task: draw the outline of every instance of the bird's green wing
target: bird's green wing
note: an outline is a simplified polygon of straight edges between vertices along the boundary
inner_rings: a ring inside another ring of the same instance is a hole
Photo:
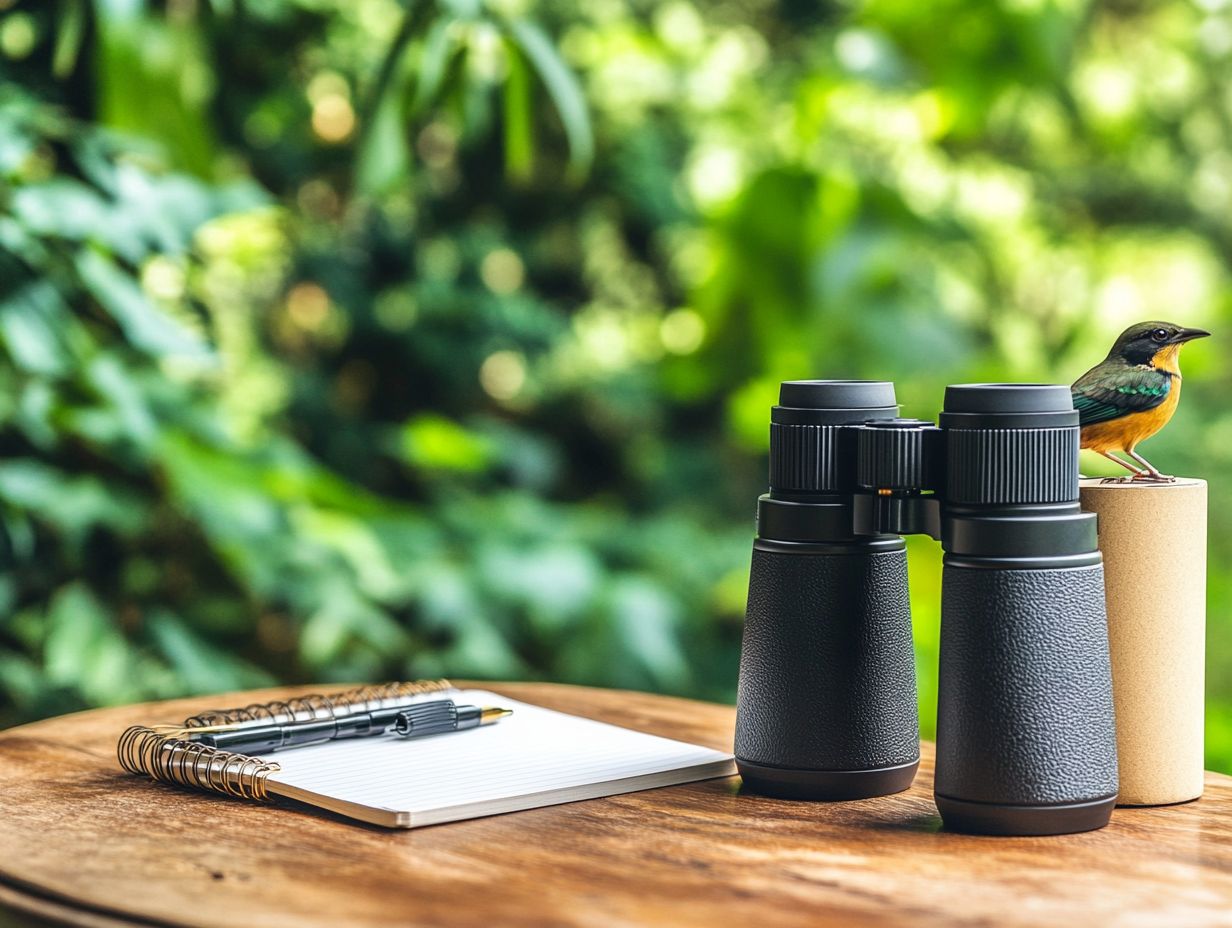
[[[1132,413],[1147,411],[1163,403],[1172,387],[1172,378],[1166,372],[1141,368],[1117,368],[1109,370],[1101,365],[1090,371],[1073,384],[1071,390],[1074,406],[1078,410],[1082,426],[1113,420]]]

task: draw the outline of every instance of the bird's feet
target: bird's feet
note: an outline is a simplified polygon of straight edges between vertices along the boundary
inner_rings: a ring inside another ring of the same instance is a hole
[[[1134,483],[1153,483],[1160,484],[1175,483],[1177,478],[1174,476],[1161,473],[1157,471],[1152,472],[1144,471],[1136,474],[1129,478],[1129,482]]]
[[[1135,463],[1131,463],[1105,450],[1097,452],[1132,472],[1130,476],[1114,477],[1106,477],[1101,480],[1101,484],[1116,484],[1149,483],[1164,484],[1177,482],[1175,477],[1161,473],[1143,457],[1132,450],[1126,450],[1122,452],[1132,458]]]

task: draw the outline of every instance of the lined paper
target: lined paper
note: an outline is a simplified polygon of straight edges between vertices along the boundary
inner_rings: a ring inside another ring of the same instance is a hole
[[[514,709],[514,716],[474,730],[406,740],[393,735],[340,741],[269,754],[283,768],[268,780],[270,791],[388,827],[412,827],[729,775],[735,772],[731,754],[548,710],[476,689],[423,697],[452,698],[460,704],[493,705]]]

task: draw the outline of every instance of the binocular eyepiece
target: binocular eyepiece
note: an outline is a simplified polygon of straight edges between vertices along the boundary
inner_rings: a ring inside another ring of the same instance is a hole
[[[935,799],[947,828],[981,833],[1054,834],[1101,827],[1115,805],[1117,774],[1102,566],[1094,517],[1078,504],[1079,421],[1067,387],[1039,384],[972,384],[947,387],[939,424],[899,417],[893,384],[881,381],[790,381],[783,384],[770,424],[770,492],[760,497],[738,689],[736,744],[737,763],[749,790],[789,798],[850,799],[894,793],[911,785],[919,759],[918,716],[903,534],[923,533],[941,541],[944,552]]]

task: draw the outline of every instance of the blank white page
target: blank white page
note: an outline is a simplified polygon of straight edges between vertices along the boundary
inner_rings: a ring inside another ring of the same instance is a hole
[[[376,824],[392,827],[411,827],[729,775],[735,772],[731,754],[540,708],[483,691],[470,690],[424,696],[423,700],[453,698],[457,703],[511,708],[513,716],[473,730],[409,739],[391,735],[343,740],[266,755],[282,767],[268,779],[270,791]]]

